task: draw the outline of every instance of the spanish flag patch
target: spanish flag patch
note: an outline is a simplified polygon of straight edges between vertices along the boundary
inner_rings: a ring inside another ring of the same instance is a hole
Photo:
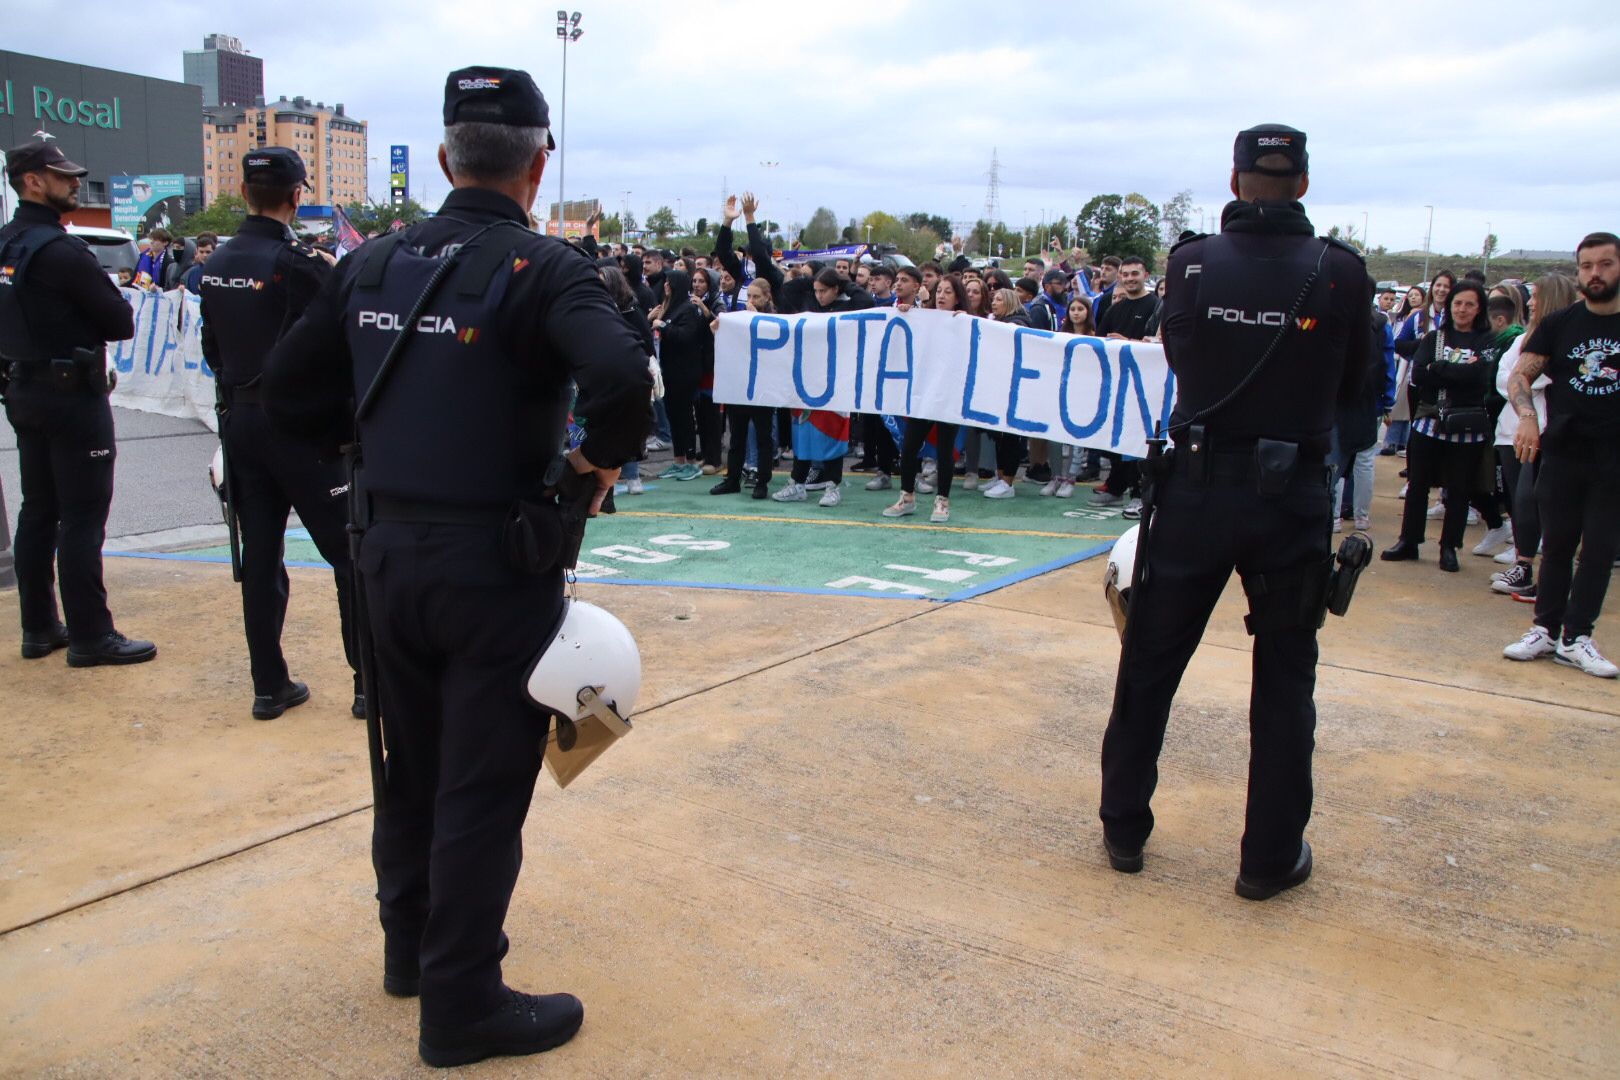
[[[513,272],[514,274],[523,270],[530,264],[530,260],[520,257],[515,257],[513,264]]]
[[[469,328],[460,332],[458,336],[460,341],[464,344],[472,344],[476,342],[479,334],[478,328]]]
[[[1296,319],[1297,327],[1304,331],[1309,331],[1314,329],[1318,321],[1316,318],[1306,317]]]

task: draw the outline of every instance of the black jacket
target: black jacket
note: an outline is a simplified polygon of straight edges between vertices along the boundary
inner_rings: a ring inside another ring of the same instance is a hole
[[[309,248],[295,240],[289,228],[272,218],[251,214],[244,219],[235,236],[204,266],[199,287],[202,319],[201,344],[205,362],[227,388],[251,384],[261,376],[264,359],[276,341],[293,326],[333,273],[327,262]]]
[[[1498,351],[1495,335],[1487,327],[1463,333],[1447,327],[1424,334],[1414,355],[1410,383],[1417,393],[1414,417],[1438,414],[1441,392],[1445,391],[1448,404],[1453,407],[1484,407],[1494,391],[1497,373]],[[1438,355],[1442,338],[1446,352],[1445,356]],[[1478,357],[1471,362],[1458,362],[1469,356]]]
[[[626,324],[588,257],[563,241],[531,234],[518,240],[522,268],[515,266],[493,328],[523,376],[561,389],[570,380],[578,387],[572,413],[586,433],[581,449],[591,463],[608,469],[638,458],[651,425],[651,378],[643,346]],[[261,400],[273,423],[335,446],[350,439],[354,422],[354,365],[348,341],[347,311],[361,259],[349,257],[267,358]],[[526,225],[527,216],[514,200],[493,191],[461,187],[452,191],[436,215],[409,228],[407,242],[429,253],[443,252],[488,224],[503,220]],[[399,363],[411,362],[408,348]]]
[[[660,366],[677,379],[696,381],[713,363],[713,335],[699,308],[690,300],[691,278],[684,270],[671,270],[666,273],[665,280],[669,287],[668,305],[662,317],[664,324],[660,331]]]
[[[26,309],[26,325],[15,331],[34,343],[42,359],[67,358],[75,348],[97,348],[109,341],[129,339],[134,333],[133,308],[108,276],[83,240],[65,233],[58,212],[32,201],[19,202],[13,220],[0,229],[0,246],[30,226],[42,226],[55,235],[30,261],[22,284],[20,301]]]

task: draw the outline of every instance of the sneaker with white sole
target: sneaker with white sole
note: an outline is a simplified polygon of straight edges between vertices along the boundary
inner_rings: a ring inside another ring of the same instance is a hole
[[[1132,498],[1126,504],[1122,510],[1122,517],[1127,520],[1138,520],[1142,517],[1143,505],[1141,498]]]
[[[648,453],[657,452],[669,449],[671,444],[668,442],[656,436],[651,436],[646,441],[645,448]]]
[[[896,503],[883,509],[882,515],[889,518],[894,518],[913,515],[916,511],[916,505],[914,497],[908,496],[903,493]]]
[[[990,499],[1009,499],[1015,497],[1016,492],[1013,486],[1004,480],[998,478],[982,491],[983,496]]]
[[[807,500],[807,489],[801,484],[791,482],[770,496],[773,501],[782,502],[801,502]]]
[[[1366,531],[1370,529],[1371,523],[1369,515],[1357,515],[1354,520],[1354,528],[1358,531]]]
[[[962,486],[964,490],[971,491],[977,490],[979,483],[979,479],[975,473],[970,472],[964,477]]]
[[[934,508],[930,516],[930,521],[934,523],[947,523],[950,518],[950,511],[949,500],[946,496],[936,495],[934,503]]]
[[[657,474],[657,479],[675,479],[680,473],[684,471],[685,464],[680,462],[671,462],[667,467]]]
[[[1478,525],[1482,520],[1477,510],[1470,508],[1467,514],[1466,522],[1468,526]]]
[[[1075,487],[1074,481],[1065,479],[1060,481],[1054,492],[1054,497],[1064,499],[1072,498]]]
[[[1115,493],[1100,489],[1093,492],[1090,501],[1093,506],[1109,506],[1120,505],[1125,501],[1123,496]]]
[[[1403,485],[1397,497],[1404,500],[1408,494],[1409,484],[1403,484]]]
[[[640,495],[644,493],[644,487],[642,479],[639,476],[626,481],[627,494],[632,495]]]
[[[841,486],[835,484],[826,488],[820,500],[819,505],[823,507],[835,507],[841,504],[842,500]]]
[[[1438,520],[1443,518],[1445,514],[1445,507],[1443,501],[1437,501],[1432,504],[1427,513],[1428,520]]]
[[[926,475],[919,475],[916,481],[915,488],[915,493],[920,494],[934,494],[937,489],[933,479]]]
[[[1516,547],[1509,547],[1494,556],[1494,561],[1499,564],[1508,565],[1516,564],[1518,560],[1518,555]]]
[[[1504,544],[1512,543],[1512,531],[1511,526],[1504,524],[1486,532],[1480,541],[1472,550],[1473,555],[1486,557],[1494,556],[1499,548]]]
[[[1516,661],[1532,661],[1541,657],[1554,654],[1558,649],[1558,644],[1548,632],[1538,624],[1533,624],[1520,640],[1505,647],[1503,651],[1504,657]]]
[[[1340,534],[1343,530],[1343,519],[1335,517],[1332,523],[1331,530],[1333,534]]]
[[[1572,641],[1561,642],[1557,645],[1554,656],[1556,662],[1578,668],[1587,674],[1602,678],[1615,678],[1620,675],[1620,668],[1602,656],[1589,635],[1580,635]]]
[[[1512,568],[1496,576],[1492,581],[1491,588],[1494,592],[1507,595],[1518,595],[1529,589],[1534,589],[1534,579],[1532,569],[1524,564],[1516,564]]]
[[[891,487],[891,479],[888,473],[879,472],[870,479],[864,485],[865,490],[872,491],[889,490]]]

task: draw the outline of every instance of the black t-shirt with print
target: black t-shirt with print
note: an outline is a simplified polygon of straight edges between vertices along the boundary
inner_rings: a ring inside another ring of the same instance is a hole
[[[1546,391],[1548,419],[1542,443],[1549,452],[1583,455],[1620,452],[1620,314],[1596,315],[1582,302],[1543,318],[1521,349],[1548,358],[1546,374],[1551,381]]]
[[[1117,292],[1101,320],[1100,331],[1102,335],[1117,333],[1129,339],[1140,340],[1147,336],[1149,323],[1160,306],[1159,300],[1151,291],[1136,299],[1129,298],[1122,292]]]

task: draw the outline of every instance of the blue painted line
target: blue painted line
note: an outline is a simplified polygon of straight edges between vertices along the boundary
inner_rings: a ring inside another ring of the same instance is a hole
[[[957,602],[972,599],[1092,558],[1112,550],[1114,542],[1109,541],[1067,556],[1038,565],[998,579],[967,588],[942,598],[940,602]]]

